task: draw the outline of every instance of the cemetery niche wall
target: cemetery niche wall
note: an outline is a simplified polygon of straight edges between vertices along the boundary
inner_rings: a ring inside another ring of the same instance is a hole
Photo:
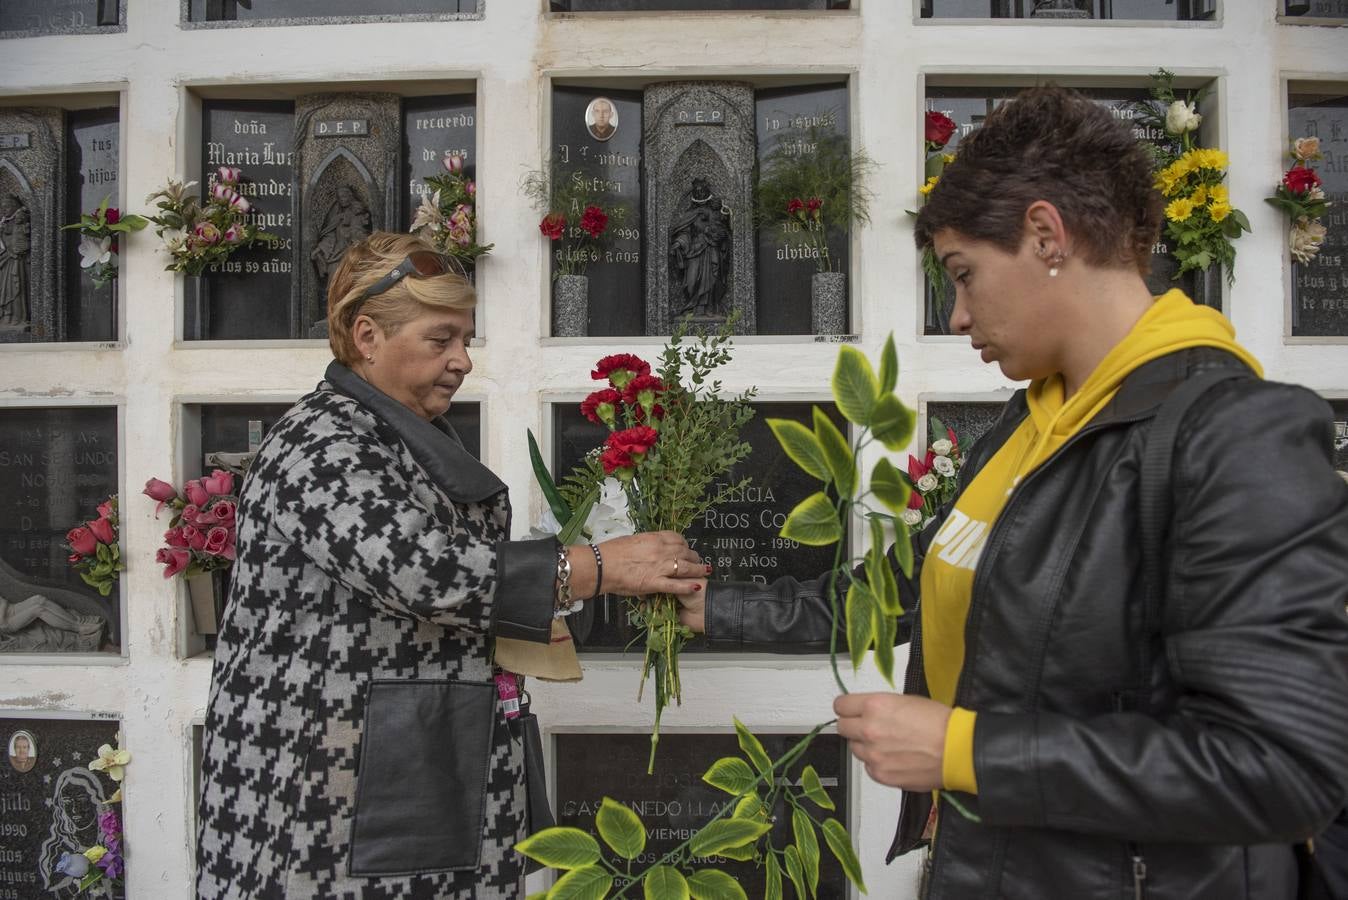
[[[239,192],[253,205],[249,217],[274,239],[237,252],[228,260],[186,280],[184,334],[187,340],[326,339],[326,282],[348,246],[379,230],[406,232],[426,188],[424,178],[445,171],[443,161],[455,153],[465,160],[468,178],[476,171],[476,100],[472,93],[409,97],[375,92],[301,94],[294,100],[206,100],[202,101],[201,190],[206,196],[220,166],[237,166],[244,172]]]
[[[851,8],[851,0],[549,0],[549,9],[554,12],[651,12],[696,11],[739,12],[756,11],[805,11],[846,10]]]
[[[108,598],[84,583],[68,561],[67,532],[98,517],[97,507],[117,491],[119,469],[117,411],[115,407],[25,407],[0,409],[0,535],[0,653],[71,653],[118,652],[121,644],[121,592],[115,584]]]
[[[255,3],[250,0],[181,0],[184,21],[192,23],[232,23],[242,25],[314,24],[357,21],[391,21],[413,19],[452,19],[480,17],[485,0],[270,0]]]
[[[691,545],[713,566],[713,580],[750,581],[766,584],[786,574],[805,581],[826,572],[833,562],[834,547],[808,547],[778,536],[786,517],[794,506],[819,487],[785,455],[766,423],[766,417],[792,419],[809,427],[812,406],[820,406],[845,435],[850,426],[831,403],[789,402],[760,402],[753,404],[757,413],[744,428],[741,438],[752,446],[750,455],[726,474],[714,491],[750,476],[750,486],[730,493],[723,502],[715,505],[686,533]],[[628,621],[623,598],[608,595],[568,618],[580,650],[598,652],[623,652],[639,633]],[[579,411],[578,404],[554,404],[552,470],[555,478],[564,478],[590,449],[601,445],[609,435],[605,426],[587,421]],[[706,651],[706,640],[699,636],[688,644],[687,651]]]
[[[948,154],[956,153],[960,140],[976,130],[987,116],[1002,103],[1013,97],[1028,85],[944,86],[929,83],[926,92],[926,108],[943,113],[956,123],[957,128],[943,151]],[[1181,289],[1196,302],[1221,310],[1223,269],[1217,264],[1202,272],[1190,271],[1176,279],[1177,263],[1163,233],[1153,247],[1150,274],[1146,281],[1153,294],[1159,295],[1173,288]],[[948,280],[937,289],[924,277],[922,298],[924,335],[951,335],[949,318],[954,302],[954,288]],[[1144,87],[1128,88],[1073,86],[1107,108],[1119,119],[1133,121],[1137,119],[1136,107],[1142,103],[1155,104]],[[1133,124],[1133,131],[1138,140],[1164,144],[1170,140],[1164,132],[1138,121]],[[1212,101],[1210,96],[1198,110],[1206,114]]]
[[[1348,337],[1348,86],[1323,86],[1301,83],[1292,85],[1288,97],[1288,124],[1290,137],[1319,137],[1323,159],[1313,164],[1330,207],[1320,221],[1326,231],[1320,250],[1307,264],[1291,262],[1291,305],[1288,332],[1293,337]],[[1284,220],[1281,224],[1285,232],[1287,224]]]
[[[552,187],[540,211],[565,217],[549,242],[553,305],[552,334],[556,337],[666,335],[681,318],[712,329],[734,315],[737,334],[834,334],[847,333],[850,226],[826,225],[811,232],[789,219],[786,209],[763,211],[758,201],[764,167],[791,165],[802,172],[821,162],[822,141],[850,156],[849,98],[845,79],[786,86],[763,86],[736,80],[657,81],[638,89],[607,84],[555,84],[552,93],[552,142],[546,175]],[[582,218],[592,206],[608,217],[601,234],[588,234]],[[812,276],[818,271],[834,274],[833,290],[821,291]]]
[[[1128,20],[1195,21],[1215,19],[1217,14],[1217,0],[921,0],[920,14],[922,18],[1008,18],[1052,21]]]
[[[1335,468],[1342,472],[1348,472],[1348,398],[1333,398],[1329,400],[1332,411],[1334,423],[1333,446],[1333,456]]]
[[[106,200],[113,209],[120,205],[120,112],[114,104],[73,109],[54,106],[0,107],[0,343],[87,341],[117,340],[117,278],[98,284],[91,277],[80,234],[62,227],[97,209]],[[114,251],[107,253],[109,262],[117,263]]]
[[[1335,24],[1339,22],[1348,22],[1348,0],[1283,0],[1282,12],[1288,22],[1312,24]]]
[[[0,38],[16,38],[49,34],[115,33],[125,30],[126,0],[6,0],[0,7]]]

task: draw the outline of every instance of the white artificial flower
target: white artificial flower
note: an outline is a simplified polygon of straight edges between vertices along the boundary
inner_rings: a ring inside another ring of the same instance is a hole
[[[1175,135],[1180,135],[1197,129],[1203,117],[1196,112],[1193,104],[1180,100],[1175,100],[1169,107],[1166,114],[1166,127],[1168,132]]]
[[[922,520],[922,512],[918,509],[905,509],[900,516],[901,520],[910,527],[915,527],[921,524]]]
[[[440,191],[436,191],[429,195],[423,195],[421,203],[416,212],[410,231],[415,232],[428,226],[434,233],[442,227],[444,219],[439,208]]]
[[[1342,477],[1345,482],[1348,482],[1348,471],[1339,470],[1337,473]]]
[[[930,492],[938,487],[938,477],[930,471],[918,479],[916,486],[923,493]]]
[[[1303,162],[1315,160],[1322,158],[1320,146],[1320,139],[1316,137],[1303,137],[1295,140],[1293,144],[1293,156],[1298,160]]]
[[[111,261],[113,255],[111,249],[112,238],[109,236],[99,239],[86,235],[81,238],[78,249],[81,255],[81,267],[86,268],[107,263]]]
[[[1288,243],[1291,254],[1300,264],[1307,264],[1318,254],[1326,236],[1326,227],[1319,222],[1309,220],[1303,217],[1297,220],[1289,231]]]
[[[953,448],[952,442],[948,439],[940,439],[932,443],[930,449],[939,457],[944,457],[949,456]]]
[[[955,468],[953,460],[946,456],[936,456],[933,461],[932,467],[939,475],[948,477],[955,475]]]
[[[618,478],[606,478],[601,484],[599,498],[587,516],[585,528],[591,535],[590,540],[596,544],[614,538],[636,534],[629,517],[627,497]],[[540,539],[558,534],[562,527],[549,507],[545,509],[537,524],[529,530],[528,537],[532,539]]]

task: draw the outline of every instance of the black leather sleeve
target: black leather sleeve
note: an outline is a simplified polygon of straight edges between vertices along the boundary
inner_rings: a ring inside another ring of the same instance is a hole
[[[979,712],[973,741],[980,813],[985,825],[1043,827],[1153,841],[1194,840],[1241,845],[1293,841],[1308,837],[1333,818],[1348,793],[1348,488],[1331,466],[1330,414],[1323,400],[1306,390],[1284,384],[1250,383],[1220,385],[1180,432],[1175,460],[1172,539],[1161,634],[1165,663],[1179,694],[1165,717],[1125,712],[1080,718],[1045,710],[1035,713]]]
[[[523,541],[505,541],[497,544],[498,581],[494,597],[492,616],[492,632],[494,636],[543,643],[550,642],[553,613],[556,607],[555,588],[558,543],[553,536],[543,539]]]

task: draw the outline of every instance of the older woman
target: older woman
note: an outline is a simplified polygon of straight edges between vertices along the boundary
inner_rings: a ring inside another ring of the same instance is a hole
[[[493,666],[493,642],[498,636],[547,644],[558,608],[603,589],[620,594],[697,591],[700,560],[676,533],[644,534],[592,546],[560,547],[555,540],[509,541],[511,504],[504,484],[466,451],[443,416],[472,367],[466,348],[473,336],[474,291],[430,246],[412,236],[379,233],[349,248],[330,282],[328,319],[334,359],[316,390],[299,401],[268,435],[243,484],[234,586],[219,638],[206,728],[198,850],[198,898],[397,898],[515,897],[522,895],[522,862],[510,848],[525,835],[522,749],[506,726],[517,681]]]
[[[904,693],[849,694],[835,701],[839,730],[874,780],[907,790],[891,856],[928,846],[926,898],[1289,900],[1297,894],[1293,846],[1330,820],[1348,793],[1348,491],[1331,466],[1331,418],[1326,403],[1305,388],[1267,382],[1224,318],[1174,290],[1153,299],[1143,280],[1162,216],[1148,153],[1108,111],[1068,89],[1044,86],[1001,106],[962,145],[916,221],[919,246],[932,246],[957,287],[952,326],[1010,379],[1029,380],[966,460],[957,497],[914,541],[914,577],[900,582],[905,598],[902,634],[913,642]],[[830,613],[821,582],[783,581],[769,587],[713,584],[704,603],[692,599],[684,619],[722,647],[768,646],[828,639]],[[1142,511],[1168,471],[1170,515]],[[1158,422],[1179,421],[1178,439],[1165,442]],[[1191,383],[1203,387],[1194,406],[1179,414]]]

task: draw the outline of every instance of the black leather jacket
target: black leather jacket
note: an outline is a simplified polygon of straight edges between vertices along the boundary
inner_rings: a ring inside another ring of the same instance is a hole
[[[1200,347],[1146,363],[1127,378],[1110,405],[1018,486],[991,531],[976,574],[956,703],[979,713],[973,743],[979,795],[959,797],[982,821],[967,820],[944,800],[925,896],[942,900],[1147,897],[1156,900],[1289,900],[1296,895],[1292,844],[1318,831],[1343,806],[1348,786],[1348,489],[1330,465],[1331,427],[1326,403],[1306,389],[1244,377],[1220,383],[1189,412],[1178,434],[1173,475],[1172,533],[1160,621],[1146,634],[1141,622],[1144,585],[1138,517],[1139,463],[1155,409],[1180,380],[1202,368],[1243,366],[1225,352]],[[707,597],[707,637],[722,648],[785,650],[828,645],[829,607],[820,583],[783,579],[772,585],[712,584]],[[914,539],[916,563],[911,583],[899,578],[905,597],[899,640],[912,639],[905,691],[924,694],[915,588],[937,521]],[[965,484],[1028,414],[1022,391],[1009,401],[999,423],[974,449],[962,473]],[[906,794],[890,859],[918,847],[932,800],[928,794]]]

